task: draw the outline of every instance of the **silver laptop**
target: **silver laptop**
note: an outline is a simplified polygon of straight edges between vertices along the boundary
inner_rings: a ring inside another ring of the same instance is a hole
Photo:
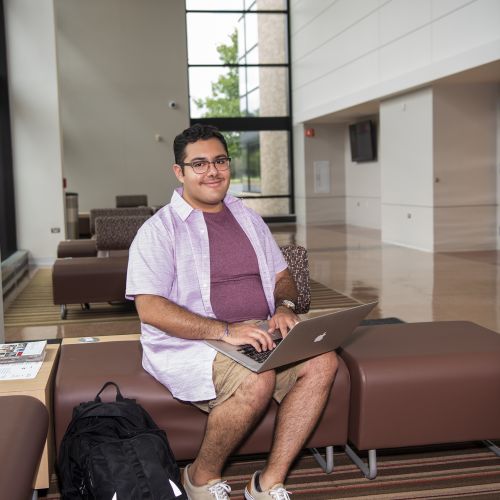
[[[375,307],[378,301],[366,304],[304,320],[296,324],[283,340],[278,332],[272,335],[277,345],[273,350],[259,353],[251,346],[234,346],[223,341],[213,340],[205,340],[207,344],[253,371],[257,373],[276,368],[334,350],[342,345],[352,333],[366,315]],[[267,322],[262,322],[261,328],[267,331]]]

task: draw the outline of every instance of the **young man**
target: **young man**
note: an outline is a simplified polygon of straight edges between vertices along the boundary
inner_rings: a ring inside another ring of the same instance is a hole
[[[245,490],[245,499],[289,499],[283,484],[289,468],[314,427],[323,409],[337,370],[336,353],[328,353],[284,369],[255,374],[208,346],[203,339],[219,339],[234,345],[251,344],[259,351],[274,348],[270,332],[279,328],[284,336],[299,319],[294,312],[297,292],[285,261],[267,226],[257,214],[244,206],[241,201],[227,194],[230,182],[230,160],[225,139],[213,126],[193,125],[174,139],[175,162],[173,170],[182,187],[174,192],[170,204],[161,209],[141,227],[130,249],[126,297],[135,299],[141,322],[144,368],[169,389],[174,397],[194,404],[209,414],[204,439],[197,458],[184,471],[183,481],[190,500],[229,499],[230,488],[220,477],[228,457],[256,423],[273,396],[280,404],[273,443],[265,468],[252,476]],[[261,331],[255,320],[269,319],[269,332]]]

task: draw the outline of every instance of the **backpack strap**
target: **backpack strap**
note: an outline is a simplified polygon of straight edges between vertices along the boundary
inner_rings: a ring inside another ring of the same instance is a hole
[[[120,402],[124,401],[124,399],[118,386],[115,382],[109,381],[105,383],[96,396],[94,400],[96,402],[101,402],[100,394],[109,386],[112,385],[115,387],[116,391],[116,396],[115,400]]]

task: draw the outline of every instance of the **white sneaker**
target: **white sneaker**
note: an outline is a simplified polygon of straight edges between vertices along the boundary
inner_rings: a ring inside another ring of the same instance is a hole
[[[247,485],[245,489],[245,499],[248,500],[290,500],[289,492],[285,489],[283,484],[279,483],[274,485],[269,489],[261,492],[257,491],[255,483],[256,478],[260,471],[256,471],[253,475],[251,479]]]
[[[214,479],[202,486],[196,486],[191,483],[189,476],[188,470],[191,464],[189,464],[184,468],[183,475],[183,485],[186,491],[189,500],[229,500],[230,498],[229,494],[232,490],[225,480],[224,482],[219,478]]]

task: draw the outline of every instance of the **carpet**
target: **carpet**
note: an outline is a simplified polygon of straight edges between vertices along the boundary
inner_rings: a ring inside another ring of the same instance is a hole
[[[52,304],[52,269],[38,269],[33,277],[26,287],[13,302],[4,313],[4,323],[7,327],[55,325],[62,324],[119,321],[134,319],[138,319],[133,303],[129,302],[117,304],[99,303],[92,303],[89,310],[83,310],[79,304],[68,305],[67,320],[60,320],[60,307]],[[311,295],[311,311],[328,310],[349,307],[360,304],[356,300],[341,293],[331,289],[316,281],[310,279]]]
[[[500,459],[478,443],[453,446],[428,447],[380,452],[378,460],[379,475],[373,480],[366,480],[339,447],[335,449],[335,470],[327,476],[319,467],[309,452],[303,452],[291,470],[285,485],[292,493],[291,500],[370,499],[382,500],[435,499],[500,499]],[[224,472],[224,479],[232,486],[231,500],[241,500],[246,482],[253,472],[262,468],[264,461],[262,456],[229,462]],[[55,500],[60,499],[54,475],[49,491],[41,492],[40,499]]]

